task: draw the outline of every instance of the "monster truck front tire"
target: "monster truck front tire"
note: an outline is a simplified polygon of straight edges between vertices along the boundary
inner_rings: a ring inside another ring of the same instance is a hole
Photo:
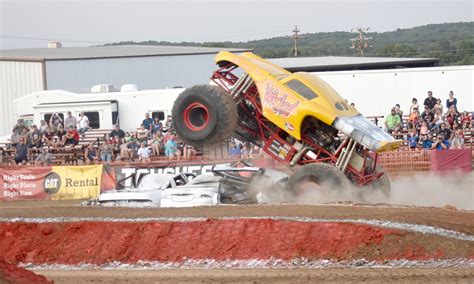
[[[328,190],[340,191],[343,190],[349,186],[349,182],[347,178],[340,170],[333,166],[328,164],[322,163],[315,163],[311,164],[308,164],[301,167],[294,171],[290,177],[285,187],[286,191],[290,192],[295,196],[301,195],[302,191],[301,186],[306,183],[313,183]]]
[[[368,184],[364,187],[364,191],[369,194],[374,192],[377,191],[382,193],[384,197],[388,198],[390,197],[391,185],[390,180],[387,174],[379,167],[377,167],[376,171],[379,172],[383,172],[383,174],[376,180],[375,180]]]
[[[198,148],[214,146],[224,142],[232,135],[237,126],[238,118],[236,105],[231,96],[219,87],[208,85],[197,85],[187,89],[178,96],[173,106],[172,113],[172,117],[174,128],[180,139],[186,144],[192,145]]]

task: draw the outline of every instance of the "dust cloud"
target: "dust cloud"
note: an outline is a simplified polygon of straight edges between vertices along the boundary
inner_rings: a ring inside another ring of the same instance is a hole
[[[316,186],[314,184],[306,185],[302,193],[295,196],[281,190],[275,190],[263,189],[263,186],[259,186],[259,192],[265,197],[260,199],[265,203],[278,204],[284,203],[301,204],[349,203],[368,204],[384,204],[414,206],[441,207],[448,206],[452,206],[458,209],[470,210],[474,210],[474,181],[473,174],[451,173],[447,175],[425,174],[421,174],[405,177],[401,177],[391,180],[391,190],[389,196],[384,195],[381,190],[362,188],[350,186],[338,190],[332,189],[328,185]]]

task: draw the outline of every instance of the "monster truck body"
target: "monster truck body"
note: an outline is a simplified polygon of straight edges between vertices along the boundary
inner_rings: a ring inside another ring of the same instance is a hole
[[[223,142],[231,136],[260,145],[267,154],[279,161],[288,163],[292,166],[319,163],[326,165],[307,167],[302,172],[315,172],[308,175],[303,174],[300,178],[319,182],[329,176],[337,176],[341,181],[345,175],[352,183],[359,185],[377,184],[387,184],[384,173],[377,170],[377,153],[397,149],[400,143],[368,120],[347,104],[337,92],[317,76],[302,72],[292,73],[251,53],[235,54],[221,51],[215,58],[220,68],[212,74],[211,80],[217,86],[195,86],[188,89],[179,96],[173,108],[173,121],[177,132],[184,142],[199,147],[214,145]]]

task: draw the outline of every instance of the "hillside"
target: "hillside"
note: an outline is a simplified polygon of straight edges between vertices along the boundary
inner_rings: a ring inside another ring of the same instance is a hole
[[[461,22],[458,23],[433,24],[406,29],[398,29],[394,31],[379,33],[375,32],[366,34],[371,38],[369,48],[365,49],[365,56],[402,57],[431,57],[440,58],[440,65],[467,65],[474,64],[474,22]],[[162,41],[128,42],[111,43],[106,45],[142,44],[151,45],[179,45],[221,47],[234,47],[253,48],[256,54],[269,58],[287,57],[292,56],[293,40],[283,36],[268,39],[254,40],[246,42],[206,42],[202,43],[188,42],[182,42],[178,43]],[[299,41],[300,56],[352,56],[357,55],[356,50],[350,48],[350,39],[355,37],[355,33],[337,31],[339,32],[313,33],[304,34],[305,38]]]

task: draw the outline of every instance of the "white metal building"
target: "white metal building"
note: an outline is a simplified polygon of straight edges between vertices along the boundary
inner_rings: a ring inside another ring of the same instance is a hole
[[[169,46],[106,46],[102,47],[39,48],[6,50],[0,50],[0,136],[9,134],[15,121],[13,106],[13,100],[32,92],[44,90],[63,90],[81,93],[89,93],[93,85],[104,84],[112,84],[118,89],[125,84],[136,84],[141,90],[174,88],[178,86],[185,87],[197,84],[205,84],[209,82],[209,78],[215,69],[214,58],[219,51],[226,50],[233,52],[249,51],[245,49],[232,49],[197,47]]]

